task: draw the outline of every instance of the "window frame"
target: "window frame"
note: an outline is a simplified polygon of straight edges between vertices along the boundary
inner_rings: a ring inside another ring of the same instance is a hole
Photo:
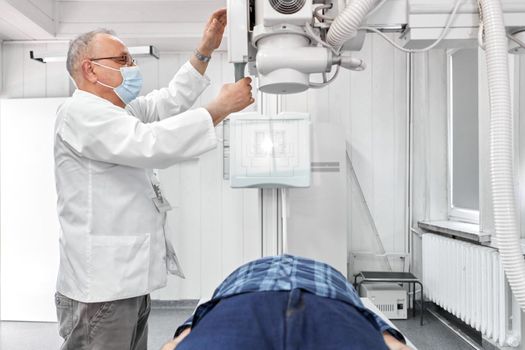
[[[461,48],[459,49],[450,49],[446,51],[447,79],[446,83],[447,87],[447,167],[447,198],[448,220],[453,221],[457,221],[475,224],[480,224],[481,196],[479,186],[478,187],[479,201],[478,210],[468,209],[454,206],[454,161],[453,142],[454,132],[453,128],[454,109],[453,68],[453,58],[454,54],[466,48]],[[478,114],[478,123],[477,127],[479,136],[479,111]],[[480,179],[480,175],[481,169],[478,169],[478,179]],[[478,137],[478,153],[479,151],[479,139]]]

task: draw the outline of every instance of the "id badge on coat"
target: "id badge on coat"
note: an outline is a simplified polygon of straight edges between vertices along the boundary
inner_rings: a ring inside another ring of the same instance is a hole
[[[172,208],[169,202],[163,197],[156,197],[152,199],[154,204],[156,208],[159,213],[165,213],[170,210],[172,209]]]
[[[152,200],[156,208],[159,213],[165,213],[173,208],[171,206],[167,199],[163,196],[160,186],[160,182],[158,178],[156,173],[153,173],[153,175],[151,179],[152,186],[155,193],[155,197]]]

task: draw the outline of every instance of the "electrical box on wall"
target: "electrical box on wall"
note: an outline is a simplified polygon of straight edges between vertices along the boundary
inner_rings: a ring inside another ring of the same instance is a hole
[[[244,188],[248,187],[257,188],[302,187],[309,187],[311,182],[310,167],[310,116],[305,113],[299,113],[283,112],[274,117],[265,116],[255,112],[233,114],[230,118],[230,185],[234,188]]]

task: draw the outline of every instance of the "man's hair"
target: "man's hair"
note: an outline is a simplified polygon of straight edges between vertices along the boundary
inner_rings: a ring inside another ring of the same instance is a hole
[[[67,60],[66,64],[67,70],[71,77],[75,78],[75,73],[78,68],[81,61],[83,59],[87,56],[89,50],[90,44],[97,34],[107,34],[111,35],[116,36],[115,32],[108,29],[101,28],[80,35],[71,42],[68,51]]]

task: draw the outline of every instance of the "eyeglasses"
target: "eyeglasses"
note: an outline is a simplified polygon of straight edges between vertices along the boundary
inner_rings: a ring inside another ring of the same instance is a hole
[[[89,60],[94,61],[95,61],[107,59],[113,60],[115,62],[121,65],[132,66],[136,65],[136,62],[131,55],[127,54],[126,55],[109,57],[96,58],[92,58]]]

